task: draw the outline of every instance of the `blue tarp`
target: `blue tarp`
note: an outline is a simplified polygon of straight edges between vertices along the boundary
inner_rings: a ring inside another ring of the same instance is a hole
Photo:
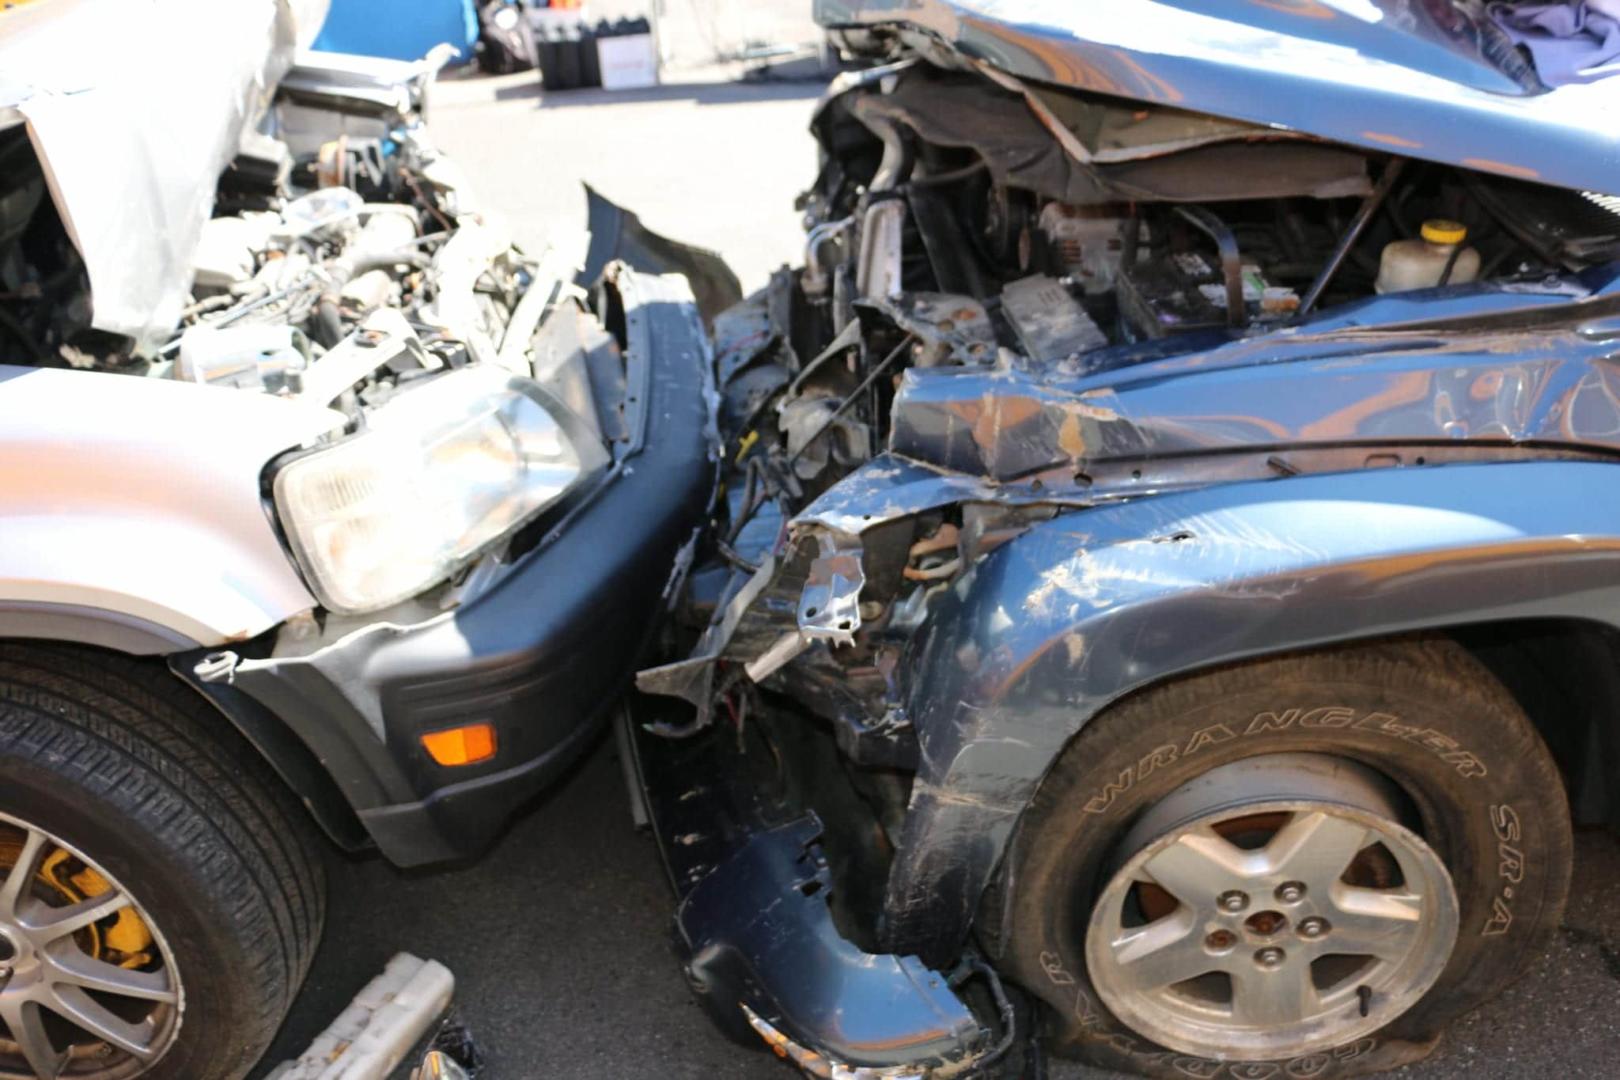
[[[460,60],[470,59],[479,33],[473,0],[331,0],[329,14],[313,46],[317,50],[349,53],[411,61],[420,59],[436,45],[446,42],[458,47]]]

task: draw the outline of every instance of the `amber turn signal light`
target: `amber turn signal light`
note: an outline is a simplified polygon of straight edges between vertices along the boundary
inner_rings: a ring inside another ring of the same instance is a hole
[[[497,743],[495,730],[490,723],[477,723],[421,735],[421,742],[432,759],[441,766],[462,766],[475,764],[486,761],[495,756]]]

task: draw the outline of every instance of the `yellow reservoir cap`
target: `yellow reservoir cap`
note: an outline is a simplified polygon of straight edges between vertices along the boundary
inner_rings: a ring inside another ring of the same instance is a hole
[[[1444,219],[1429,219],[1424,222],[1421,228],[1422,239],[1434,244],[1460,244],[1467,238],[1467,227],[1460,222]]]

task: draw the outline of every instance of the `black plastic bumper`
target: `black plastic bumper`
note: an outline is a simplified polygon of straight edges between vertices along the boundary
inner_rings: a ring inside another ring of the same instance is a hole
[[[676,917],[677,944],[690,985],[721,1028],[746,1043],[774,1048],[815,1076],[851,1075],[861,1069],[920,1076],[935,1068],[956,1075],[987,1050],[989,1035],[944,977],[915,957],[869,954],[841,934],[829,906],[830,878],[820,850],[821,825],[810,812],[784,818],[763,798],[721,743],[733,733],[718,727],[689,740],[671,741],[645,731],[654,703],[632,694],[632,711],[621,718],[635,757],[636,779],[679,901]]]
[[[591,740],[629,676],[657,615],[680,550],[702,519],[714,484],[709,358],[702,327],[684,284],[626,273],[619,274],[631,364],[644,364],[643,401],[632,383],[630,403],[643,407],[640,447],[617,464],[601,486],[495,587],[440,620],[408,628],[374,627],[306,657],[244,662],[234,671],[233,686],[284,722],[314,754],[383,853],[396,864],[410,866],[473,855],[488,843],[513,810],[558,775]],[[420,742],[423,733],[480,721],[495,725],[498,751],[490,762],[447,769],[431,761]]]

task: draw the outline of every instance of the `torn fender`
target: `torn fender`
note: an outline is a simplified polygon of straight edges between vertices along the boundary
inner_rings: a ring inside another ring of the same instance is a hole
[[[821,847],[822,826],[813,813],[784,806],[754,785],[754,775],[739,767],[733,737],[718,732],[707,738],[672,740],[650,734],[648,720],[667,713],[669,703],[632,696],[620,721],[620,742],[636,802],[645,811],[679,902],[674,941],[692,989],[720,1026],[746,1045],[770,1045],[810,1075],[852,1080],[964,1075],[993,1052],[992,1039],[941,971],[931,969],[915,957],[868,953],[841,933],[829,904],[834,885]]]
[[[985,1033],[942,975],[912,957],[867,954],[838,933],[823,892],[832,884],[816,847],[822,826],[811,815],[756,834],[691,889],[676,912],[677,947],[687,958],[687,975],[700,995],[743,1010],[746,1019],[766,1040],[799,1049],[799,1064],[813,1075],[835,1076],[835,1069],[917,1077],[936,1067],[951,1072],[985,1042]]]
[[[1208,666],[1269,653],[1459,624],[1567,616],[1620,626],[1620,504],[1604,496],[1620,476],[1612,465],[1586,462],[1529,462],[1383,470],[1226,485],[1093,508],[1043,522],[990,554],[950,589],[913,642],[907,691],[922,758],[887,892],[883,947],[938,963],[959,948],[1025,807],[1064,746],[1099,712],[1133,690]]]

